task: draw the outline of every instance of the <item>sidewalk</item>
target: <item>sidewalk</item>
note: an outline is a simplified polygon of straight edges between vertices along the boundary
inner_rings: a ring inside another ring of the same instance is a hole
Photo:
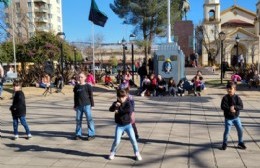
[[[202,97],[187,96],[181,97],[135,97],[136,107],[136,117],[137,127],[140,135],[139,148],[144,161],[135,161],[133,151],[130,142],[127,137],[123,138],[120,145],[115,159],[111,161],[107,159],[113,140],[115,128],[114,118],[114,114],[108,111],[108,108],[115,99],[115,94],[113,90],[108,90],[104,87],[95,88],[95,106],[93,110],[93,115],[96,127],[96,139],[92,141],[80,140],[73,140],[75,128],[75,113],[72,108],[73,106],[73,100],[72,87],[66,86],[63,91],[66,95],[54,93],[45,97],[40,95],[45,91],[43,89],[35,88],[22,88],[26,95],[27,111],[27,118],[33,137],[30,141],[25,139],[24,129],[20,125],[19,129],[21,138],[15,141],[12,140],[12,119],[8,109],[12,101],[7,97],[12,94],[6,93],[6,99],[0,101],[1,123],[2,136],[0,147],[0,168],[56,168],[60,167],[67,168],[96,168],[133,167],[156,168],[193,168],[223,167],[240,168],[244,167],[253,168],[259,167],[260,163],[260,130],[259,132],[260,115],[259,111],[260,107],[259,99],[260,95],[259,89],[248,91],[238,91],[244,103],[244,109],[241,113],[241,118],[244,125],[244,139],[248,149],[242,150],[236,148],[237,142],[237,137],[235,128],[233,127],[230,134],[228,147],[226,151],[220,150],[224,128],[223,121],[223,113],[220,108],[220,103],[222,96],[226,93],[225,89],[208,87]],[[86,133],[86,122],[83,120],[83,132]]]

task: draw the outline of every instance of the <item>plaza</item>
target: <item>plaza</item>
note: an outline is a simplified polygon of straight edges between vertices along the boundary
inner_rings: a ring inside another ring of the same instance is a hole
[[[73,97],[72,86],[66,86],[62,91],[66,94],[55,93],[42,97],[43,89],[30,87],[23,89],[26,97],[27,111],[27,120],[30,127],[33,138],[29,140],[25,139],[26,135],[22,126],[19,126],[19,132],[20,138],[17,140],[12,140],[13,136],[12,120],[9,108],[11,101],[10,99],[12,91],[8,90],[4,92],[5,99],[0,101],[1,123],[1,129],[2,135],[0,147],[0,168],[56,168],[60,167],[67,168],[94,168],[134,167],[157,168],[175,168],[230,167],[238,168],[247,167],[259,167],[260,163],[259,159],[260,155],[260,137],[259,128],[260,116],[259,111],[260,107],[259,100],[260,93],[258,88],[249,89],[244,87],[239,87],[237,92],[242,98],[244,105],[244,109],[240,115],[244,128],[244,140],[248,149],[242,150],[237,148],[237,136],[235,127],[232,127],[227,150],[226,151],[220,150],[224,128],[224,119],[222,110],[220,108],[220,103],[223,96],[226,92],[224,86],[214,87],[208,86],[201,97],[197,97],[190,95],[186,95],[182,97],[141,97],[135,96],[136,110],[136,122],[140,137],[138,141],[139,148],[143,158],[143,161],[135,161],[134,154],[131,144],[127,136],[123,137],[114,160],[107,160],[113,140],[115,130],[114,113],[108,111],[109,106],[116,99],[114,90],[98,85],[94,88],[94,96],[95,106],[92,112],[94,118],[96,129],[96,137],[93,141],[81,140],[74,140],[75,124],[75,112],[73,109]],[[85,137],[86,135],[86,122],[84,119],[83,124],[83,131]]]

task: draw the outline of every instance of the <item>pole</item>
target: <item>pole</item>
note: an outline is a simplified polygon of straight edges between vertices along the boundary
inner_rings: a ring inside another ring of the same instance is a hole
[[[170,19],[171,21],[170,16],[170,0],[168,0],[167,7],[167,14],[168,24],[167,29],[168,29],[167,33],[167,37],[168,43],[172,43],[171,36],[171,26]]]
[[[74,68],[76,71],[76,48],[74,48]]]
[[[223,84],[223,40],[221,40],[221,84]]]
[[[133,83],[135,83],[134,80],[134,45],[132,41],[131,45],[132,53],[132,79]]]
[[[15,34],[14,27],[15,29],[14,22],[14,18],[13,9],[14,11],[13,6],[14,6],[13,4],[11,9],[12,11],[11,10],[12,16],[12,29],[13,37],[12,35],[13,49],[13,54],[14,62],[14,66],[15,74],[17,72],[16,61],[16,53],[15,38]]]
[[[63,47],[63,43],[62,41],[60,45],[61,55],[61,73],[64,80],[64,60]]]
[[[123,70],[125,74],[126,70],[126,61],[125,48],[126,47],[124,43],[123,45]]]
[[[96,79],[95,76],[95,56],[94,51],[95,53],[94,44],[94,24],[92,21],[92,62],[93,60],[92,64],[93,70],[93,75],[94,79]]]

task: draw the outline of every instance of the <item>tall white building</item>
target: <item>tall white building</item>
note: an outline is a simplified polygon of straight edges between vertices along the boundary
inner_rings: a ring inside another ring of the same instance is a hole
[[[6,23],[8,26],[8,30],[11,35],[15,32],[15,36],[21,40],[28,40],[28,38],[32,37],[36,31],[52,32],[55,34],[63,31],[62,6],[62,0],[13,0],[11,5],[6,9]]]

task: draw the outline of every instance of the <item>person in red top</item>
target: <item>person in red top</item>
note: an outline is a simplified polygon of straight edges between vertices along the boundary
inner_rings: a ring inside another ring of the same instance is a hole
[[[88,71],[88,73],[86,79],[86,83],[87,83],[92,86],[96,85],[95,84],[95,81],[94,76],[91,71]]]
[[[114,87],[114,85],[111,78],[109,74],[106,74],[104,81],[105,79],[105,85],[109,87]]]

